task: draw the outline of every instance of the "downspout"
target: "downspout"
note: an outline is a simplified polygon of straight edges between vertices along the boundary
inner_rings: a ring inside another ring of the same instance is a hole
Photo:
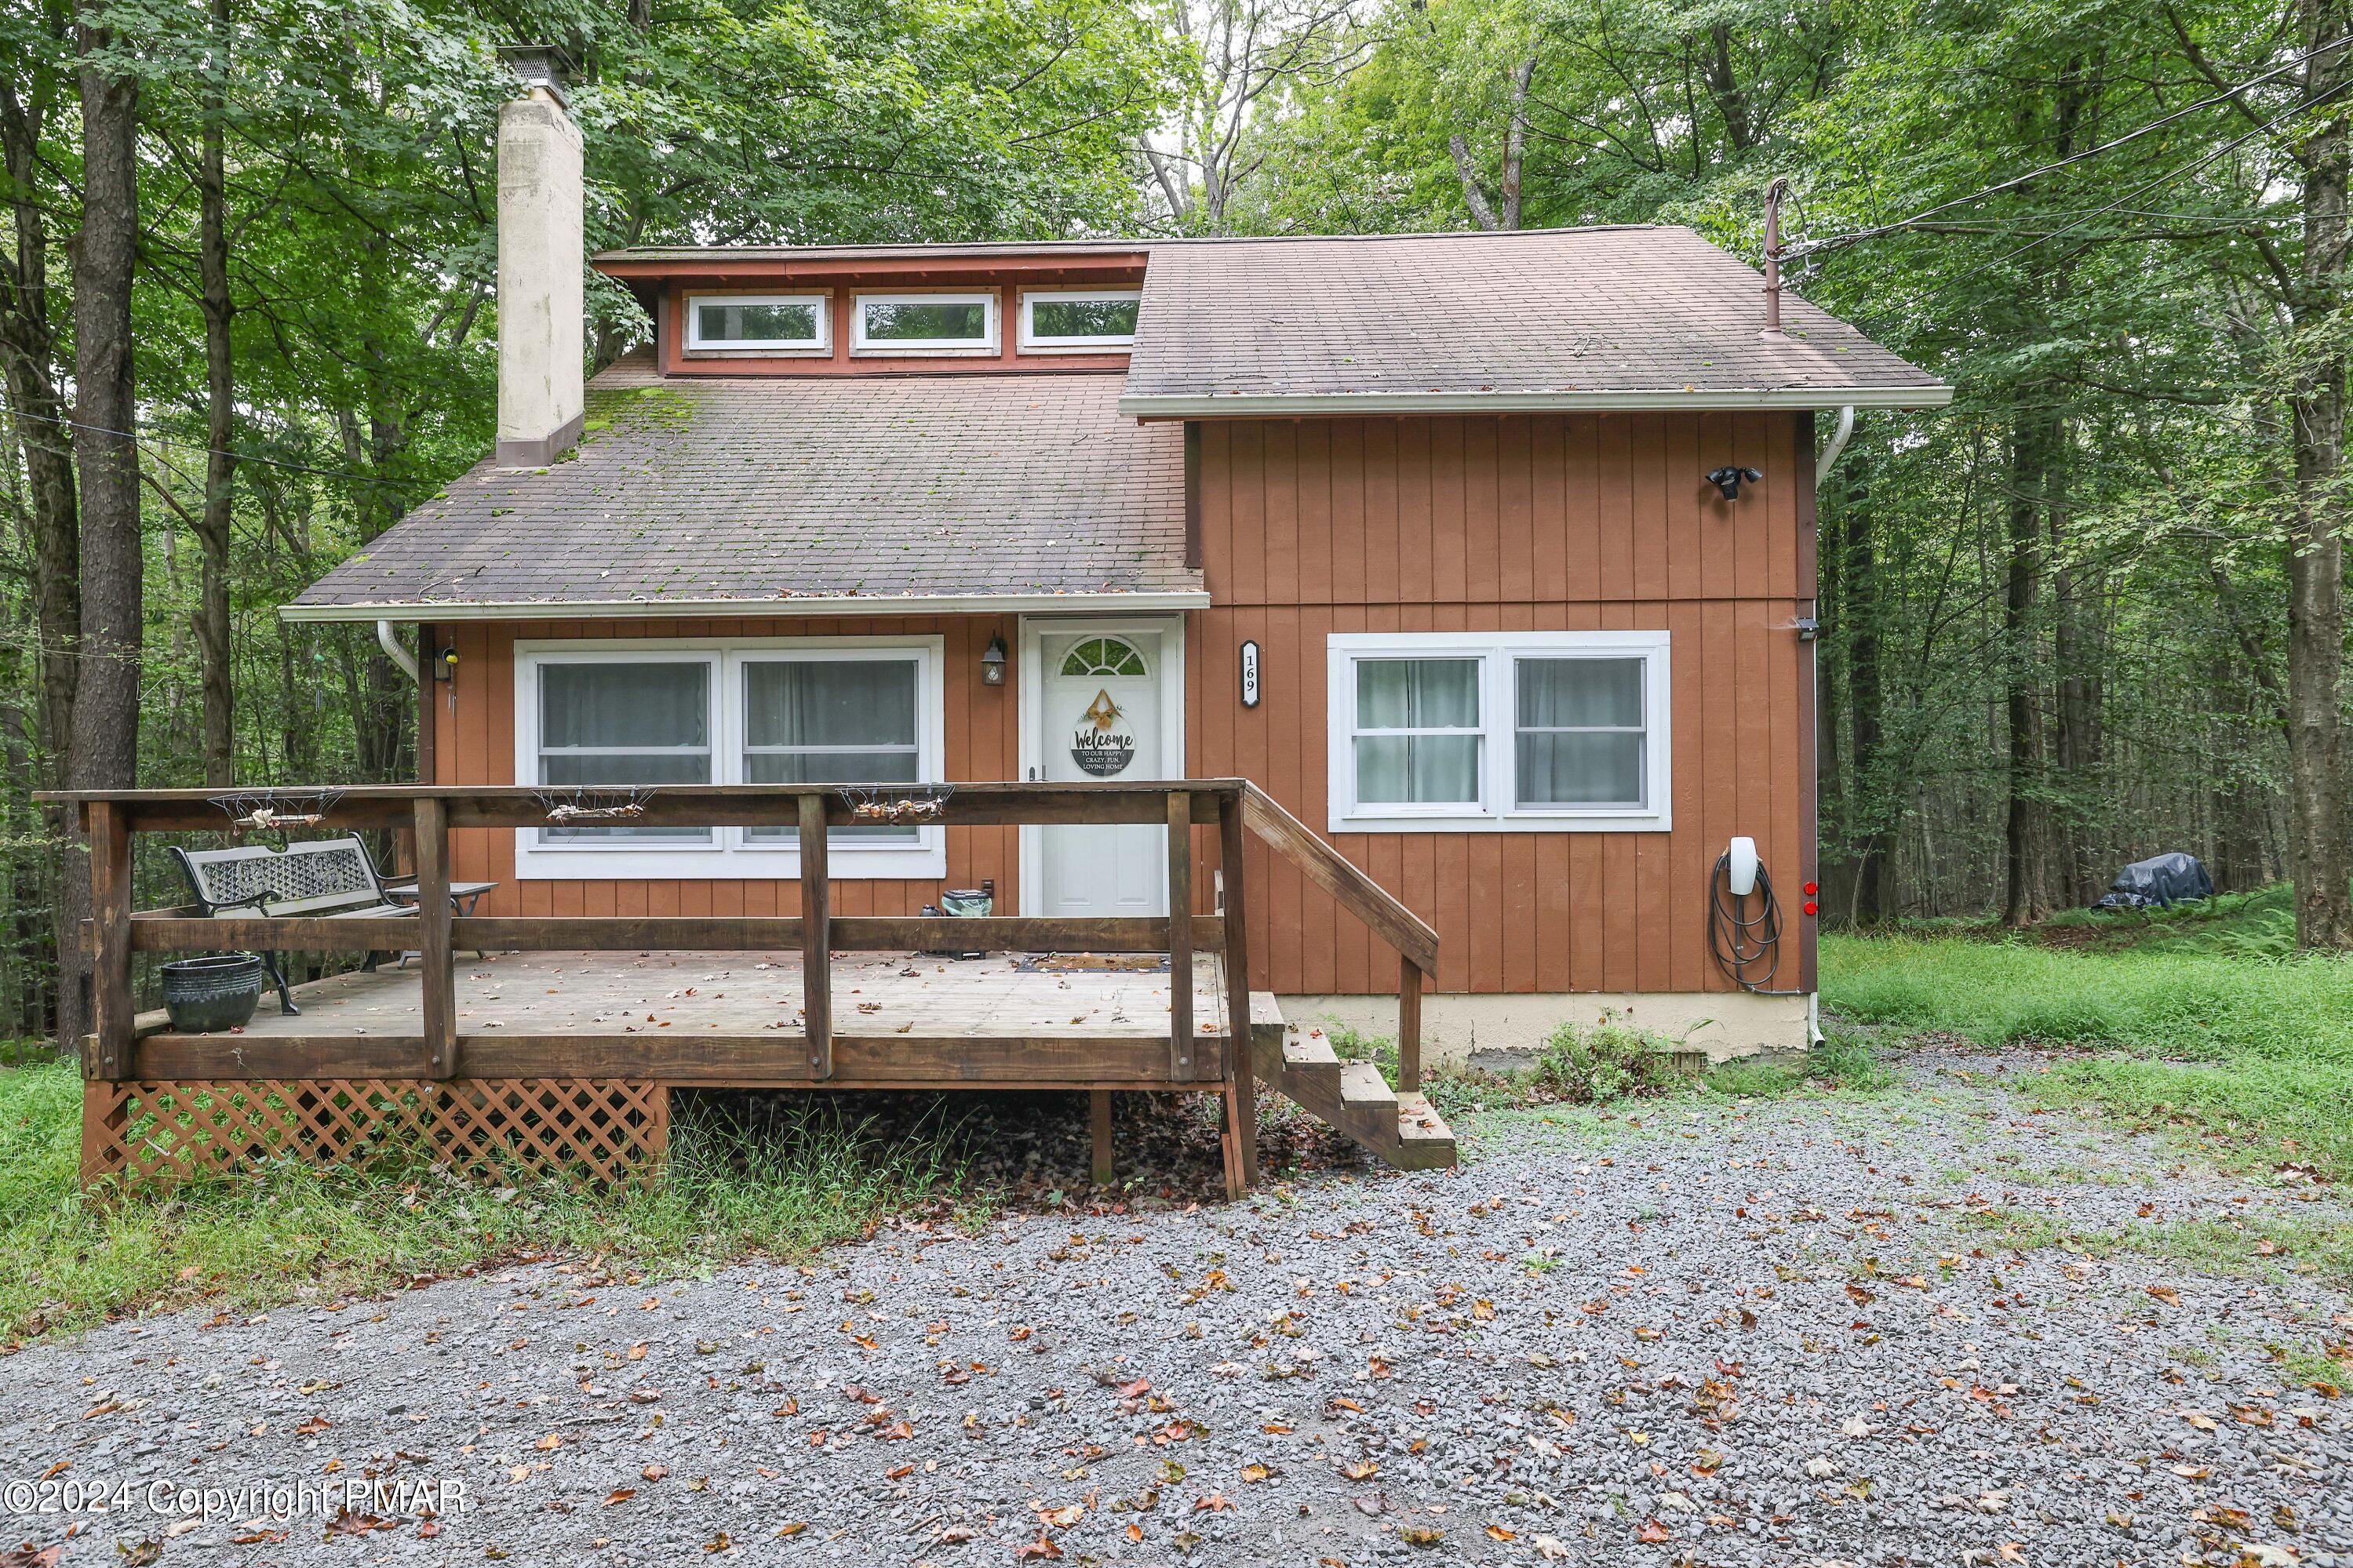
[[[1829,442],[1817,462],[1815,479],[1818,486],[1830,473],[1841,457],[1851,437],[1855,421],[1855,407],[1850,405],[1841,407],[1838,423]]]
[[[395,622],[380,618],[376,623],[377,641],[387,658],[406,675],[413,683],[420,681],[420,671],[416,657],[402,644],[395,629]]]

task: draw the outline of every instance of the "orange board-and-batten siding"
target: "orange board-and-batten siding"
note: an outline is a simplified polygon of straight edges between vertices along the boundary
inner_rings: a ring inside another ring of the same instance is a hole
[[[1793,629],[1814,596],[1811,415],[1661,413],[1202,421],[1195,466],[1200,554],[1214,607],[1187,615],[1187,773],[1250,776],[1309,825],[1326,822],[1326,637],[1375,631],[1666,630],[1672,634],[1672,829],[1667,832],[1338,834],[1331,841],[1440,931],[1440,990],[1489,993],[1729,991],[1707,952],[1705,898],[1710,867],[1733,834],[1751,835],[1779,885],[1792,935],[1778,984],[1812,987],[1813,933],[1794,896],[1814,868],[1812,658]],[[983,686],[980,657],[993,634],[1017,643],[1012,616],[665,618],[456,624],[438,635],[459,653],[456,706],[437,708],[437,776],[441,783],[514,783],[513,645],[525,639],[937,635],[944,638],[944,761],[951,780],[1019,776],[1018,681]],[[1252,985],[1287,994],[1380,994],[1396,986],[1394,955],[1323,894],[1253,845]],[[501,883],[481,912],[531,915],[797,914],[797,885],[768,879],[516,880],[512,832],[457,833],[453,876]],[[913,914],[946,887],[996,879],[1001,910],[1020,908],[1018,830],[1008,826],[952,832],[944,880],[836,880],[837,914]],[[1246,638],[1261,644],[1263,701],[1250,710],[1239,702],[1239,647]],[[1701,476],[1728,463],[1766,474],[1737,503],[1724,503]]]
[[[1483,993],[1729,991],[1708,952],[1705,899],[1710,868],[1732,835],[1749,834],[1778,882],[1793,935],[1778,984],[1812,986],[1813,935],[1792,894],[1814,874],[1812,659],[1793,625],[1813,610],[1814,576],[1811,415],[1614,413],[1549,416],[1372,417],[1202,423],[1198,458],[1200,550],[1213,606],[1190,617],[1188,764],[1194,774],[1250,776],[1307,823],[1327,820],[1326,641],[1330,633],[1662,629],[1672,633],[1672,829],[1660,832],[1339,834],[1331,842],[1440,931],[1441,991]],[[1251,921],[1253,982],[1284,994],[1361,994],[1391,988],[1394,960],[1352,920],[1254,845],[1250,884],[1265,916]],[[1726,463],[1761,469],[1765,480],[1726,504],[1702,476]],[[1261,645],[1261,704],[1244,710],[1237,697],[1240,644]]]

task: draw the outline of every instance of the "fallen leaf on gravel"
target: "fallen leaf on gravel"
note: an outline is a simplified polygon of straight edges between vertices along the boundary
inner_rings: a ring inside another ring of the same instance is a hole
[[[807,1528],[807,1521],[796,1521],[787,1522],[779,1528],[775,1533],[777,1538],[789,1538],[804,1531]],[[961,1539],[970,1539],[969,1532]],[[944,1531],[944,1540],[949,1532]]]
[[[119,1568],[147,1568],[160,1560],[163,1549],[160,1542],[149,1540],[141,1542],[134,1547],[121,1549],[118,1561]]]
[[[1485,1527],[1485,1532],[1491,1539],[1506,1542],[1517,1540],[1516,1533],[1497,1524],[1491,1524]]]
[[[1232,1510],[1234,1505],[1220,1492],[1213,1492],[1195,1499],[1192,1504],[1192,1512]]]
[[[2203,1413],[2192,1410],[2182,1410],[2178,1413],[2183,1420],[2200,1430],[2211,1432],[2216,1430],[2216,1423],[2212,1417]]]
[[[2170,1306],[2179,1306],[2179,1299],[2177,1291],[2171,1287],[2160,1285],[2146,1286],[2147,1294]]]
[[[1248,1484],[1256,1484],[1263,1482],[1270,1479],[1271,1473],[1269,1468],[1263,1464],[1253,1463],[1243,1466],[1240,1473],[1242,1480]]]
[[[294,1429],[297,1435],[307,1436],[316,1435],[329,1429],[332,1424],[322,1416],[314,1415],[297,1425]]]
[[[1136,1543],[1141,1542],[1143,1538],[1143,1531],[1140,1524],[1131,1523],[1126,1526],[1124,1533],[1131,1543]]]
[[[1409,1527],[1399,1530],[1400,1538],[1411,1545],[1427,1548],[1437,1546],[1442,1542],[1443,1535],[1440,1530],[1424,1527]]]
[[[626,1501],[637,1495],[636,1489],[619,1488],[612,1490],[604,1500],[604,1506],[610,1507]]]
[[[1067,1528],[1080,1521],[1086,1512],[1082,1504],[1071,1504],[1050,1510],[1041,1510],[1039,1515],[1041,1526],[1050,1524],[1058,1528]]]
[[[723,1530],[710,1541],[703,1543],[702,1550],[707,1554],[715,1554],[729,1550],[734,1543],[726,1532]]]
[[[1564,1560],[1571,1555],[1570,1549],[1558,1539],[1548,1535],[1540,1535],[1535,1538],[1535,1547],[1540,1558],[1549,1561]]]
[[[1041,1535],[1039,1540],[1015,1548],[1014,1554],[1017,1562],[1031,1560],[1060,1560],[1064,1554],[1056,1543]]]
[[[561,1447],[564,1440],[560,1434],[550,1433],[535,1440],[534,1448],[544,1453],[554,1451]]]
[[[1637,1539],[1645,1543],[1660,1543],[1672,1540],[1672,1531],[1659,1520],[1652,1518],[1645,1521],[1637,1531]]]
[[[1346,1479],[1353,1481],[1363,1481],[1370,1479],[1378,1473],[1379,1468],[1377,1462],[1368,1459],[1344,1462],[1340,1467],[1340,1472]]]
[[[667,1466],[657,1463],[645,1466],[641,1471],[641,1478],[649,1482],[656,1482],[665,1479],[671,1473]]]

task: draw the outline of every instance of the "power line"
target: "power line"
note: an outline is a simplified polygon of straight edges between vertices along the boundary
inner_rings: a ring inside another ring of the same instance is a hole
[[[2123,206],[2147,193],[2225,156],[2295,116],[2327,104],[2353,87],[2353,79],[2348,79],[2319,96],[2299,102],[2238,138],[2154,178],[2102,207],[2093,209],[2077,218],[1940,284],[1930,295],[1940,295],[1989,269],[2007,264],[2020,256]]]
[[[2314,47],[2270,71],[2163,116],[2111,141],[1886,224],[1808,242],[1784,250],[1784,260],[1795,260],[1818,251],[1834,249],[1915,226],[1936,215],[2006,191],[2120,147],[2180,119],[2235,100],[2239,95],[2353,42],[2353,33]],[[2324,100],[2325,97],[2295,107],[2301,109]],[[2258,130],[2278,122],[2276,119]]]

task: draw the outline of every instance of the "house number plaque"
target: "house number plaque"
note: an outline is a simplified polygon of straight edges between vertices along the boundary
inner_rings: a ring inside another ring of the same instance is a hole
[[[1261,698],[1260,660],[1260,645],[1254,640],[1244,640],[1240,647],[1240,700],[1244,707],[1253,709],[1259,705]]]

